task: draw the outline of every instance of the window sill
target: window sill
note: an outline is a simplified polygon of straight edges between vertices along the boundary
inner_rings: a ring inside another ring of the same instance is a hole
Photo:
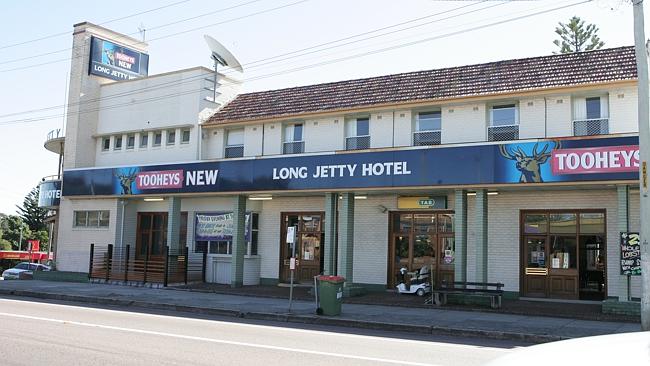
[[[109,227],[91,227],[77,226],[73,226],[72,229],[72,231],[109,231]]]

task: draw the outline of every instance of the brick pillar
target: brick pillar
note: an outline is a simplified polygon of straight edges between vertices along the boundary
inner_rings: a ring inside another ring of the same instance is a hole
[[[246,200],[246,196],[242,195],[236,195],[233,200],[233,228],[232,249],[231,272],[231,287],[243,287],[244,267],[244,256],[246,251],[245,230]]]
[[[617,185],[617,212],[618,222],[617,224],[618,232],[625,232],[629,231],[629,187],[626,185]],[[627,276],[621,275],[618,269],[617,272],[613,272],[609,278],[616,278],[617,286],[619,288],[618,295],[619,301],[628,301],[627,292]],[[618,254],[615,258],[617,262],[617,269],[619,267],[618,263],[620,263],[620,250],[617,250]],[[617,242],[620,240],[617,232]],[[613,286],[607,286],[608,288],[613,288]]]
[[[170,197],[168,201],[169,202],[168,209],[167,241],[167,244],[172,252],[180,249],[180,237],[181,215],[181,197]]]
[[[488,201],[487,190],[481,189],[476,191],[475,212],[475,243],[474,247],[476,248],[476,275],[475,277],[477,282],[487,282],[488,278],[488,206]]]
[[[339,233],[337,274],[346,278],[346,285],[353,283],[353,253],[354,231],[354,193],[344,193],[339,212]]]
[[[455,248],[454,271],[454,281],[467,281],[467,191],[460,189],[456,189],[454,198],[455,200],[455,213],[454,217],[455,223]]]
[[[325,197],[325,221],[324,228],[325,232],[324,237],[324,249],[323,253],[324,257],[324,264],[323,273],[326,275],[334,275],[336,272],[336,240],[337,214],[338,194],[334,193],[327,193]]]

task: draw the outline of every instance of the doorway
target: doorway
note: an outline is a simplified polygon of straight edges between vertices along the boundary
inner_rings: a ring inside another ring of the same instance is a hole
[[[392,288],[402,281],[400,271],[404,267],[411,275],[428,277],[433,286],[439,286],[444,281],[453,282],[454,276],[455,243],[454,228],[454,212],[427,211],[407,212],[400,211],[390,213],[389,244],[388,288]]]
[[[606,296],[605,229],[606,218],[604,210],[555,210],[551,211],[521,211],[522,234],[521,287],[524,296],[531,297],[584,300],[603,300]]]
[[[296,227],[295,255],[296,259],[296,264],[294,282],[313,283],[314,276],[319,275],[322,271],[324,258],[321,254],[323,249],[324,239],[324,212],[299,212],[295,213],[281,213],[280,264],[280,282],[290,282],[290,262],[293,252],[291,243],[287,243],[287,227]]]
[[[160,260],[164,259],[165,251],[167,245],[168,217],[168,212],[138,212],[137,217],[136,259],[143,259],[148,255],[148,260]],[[185,248],[187,240],[187,212],[181,212],[181,220],[179,242],[179,248]]]

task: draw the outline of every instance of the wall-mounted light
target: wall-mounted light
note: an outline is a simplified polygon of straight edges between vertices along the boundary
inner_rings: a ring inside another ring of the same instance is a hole
[[[248,199],[252,201],[273,200],[272,199],[274,198],[270,195],[260,195],[256,196],[249,196]]]
[[[363,200],[367,199],[367,196],[363,195],[355,195],[354,199],[357,200]]]
[[[492,195],[490,196],[497,195],[500,193],[496,191],[491,191],[486,193],[488,194],[486,195]],[[468,191],[467,196],[475,196],[478,194],[475,192],[469,192]]]
[[[145,200],[143,201],[148,202],[157,202],[162,201],[165,199],[161,197],[148,197],[143,199]]]

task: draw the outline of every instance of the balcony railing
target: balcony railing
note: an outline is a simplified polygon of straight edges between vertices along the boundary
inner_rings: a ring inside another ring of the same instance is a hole
[[[357,136],[353,137],[347,137],[346,140],[346,150],[352,150],[369,149],[370,147],[370,136]]]
[[[441,144],[441,131],[419,131],[413,133],[413,146],[418,146],[437,145]]]
[[[573,120],[573,128],[574,136],[582,136],[601,135],[609,133],[608,118],[603,118],[599,119]]]
[[[295,154],[304,153],[304,141],[295,141],[293,142],[284,142],[283,147],[283,154]]]
[[[519,125],[504,125],[502,126],[488,126],[488,141],[500,141],[519,140]]]
[[[225,151],[225,158],[234,158],[243,157],[244,149],[244,145],[229,145],[231,146],[226,146]]]

